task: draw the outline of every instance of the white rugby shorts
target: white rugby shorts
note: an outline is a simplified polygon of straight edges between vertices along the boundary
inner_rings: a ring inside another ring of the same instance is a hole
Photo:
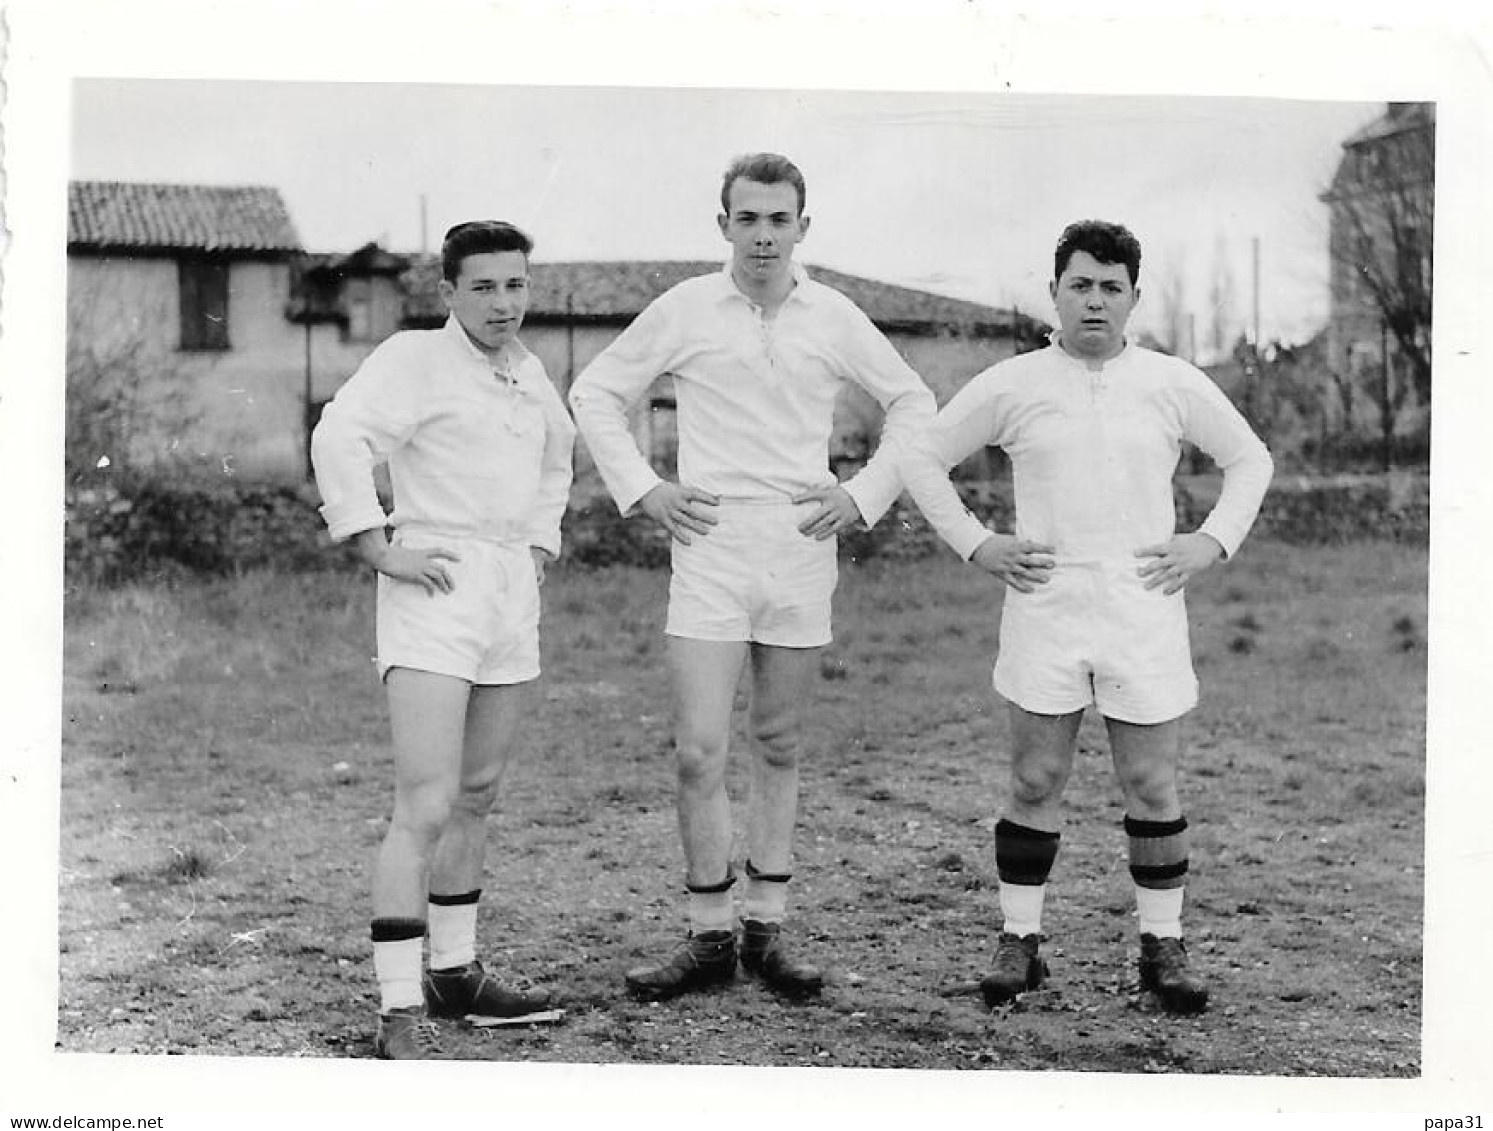
[[[481,686],[515,684],[536,679],[540,672],[538,630],[541,602],[530,549],[525,543],[402,530],[395,533],[395,543],[412,548],[444,547],[459,555],[459,561],[444,561],[455,587],[448,593],[430,593],[417,584],[378,575],[376,625],[378,671],[381,679],[395,666],[457,677]]]
[[[795,504],[785,500],[725,499],[711,511],[718,520],[707,535],[691,534],[690,544],[672,542],[672,570],[665,633],[677,637],[713,641],[741,641],[795,648],[819,647],[832,641],[831,606],[837,579],[836,538],[817,540],[799,532],[797,526],[820,508],[817,502]]]
[[[1094,704],[1105,717],[1142,725],[1165,722],[1185,714],[1197,704],[1198,684],[1191,659],[1184,593],[1164,595],[1160,589],[1146,590],[1136,571],[1140,560],[1059,561],[1048,582],[1029,594],[1006,588],[993,681],[997,693],[1026,710],[1045,715],[1067,714]]]

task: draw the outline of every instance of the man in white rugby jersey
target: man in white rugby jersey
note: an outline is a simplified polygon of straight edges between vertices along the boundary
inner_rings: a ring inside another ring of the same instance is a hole
[[[928,389],[859,308],[838,292],[810,279],[792,257],[809,228],[802,173],[780,155],[760,153],[737,158],[723,176],[718,226],[733,250],[723,271],[680,283],[651,304],[580,376],[569,395],[580,432],[622,513],[646,513],[672,535],[671,581],[665,634],[676,709],[677,807],[686,870],[689,934],[670,955],[627,972],[626,982],[634,995],[655,1001],[732,979],[738,962],[780,994],[817,994],[824,983],[823,972],[791,955],[782,937],[799,791],[798,710],[816,677],[818,650],[831,641],[831,598],[837,580],[836,534],[857,522],[875,523],[901,491],[892,451],[931,419],[936,405]],[[744,665],[751,670],[750,779],[740,943],[733,904],[732,815],[725,784],[733,701]],[[864,469],[841,485],[829,470],[828,449],[837,394],[847,380],[867,390],[887,412],[880,448]],[[651,468],[628,431],[625,412],[662,374],[672,374],[678,398],[678,482],[665,481]]]
[[[360,558],[377,573],[377,665],[385,686],[393,737],[394,807],[374,868],[371,935],[380,1006],[374,1051],[386,1059],[438,1059],[444,1056],[432,1018],[465,1018],[484,1024],[558,1019],[547,991],[499,979],[476,958],[476,925],[487,838],[487,818],[516,738],[528,690],[539,675],[540,594],[546,563],[560,553],[560,526],[570,486],[574,427],[542,365],[517,337],[529,304],[531,240],[526,233],[502,221],[474,221],[454,226],[443,239],[440,293],[451,314],[442,329],[397,332],[369,355],[328,405],[313,435],[312,454],[324,519],[334,540],[351,540]],[[387,460],[396,498],[394,513],[386,516],[375,491],[374,467]],[[430,969],[422,973],[424,942],[429,935]]]
[[[1011,737],[1010,797],[994,834],[1003,926],[991,972],[980,985],[992,1007],[1038,986],[1047,971],[1039,953],[1043,899],[1060,840],[1060,807],[1084,710],[1093,703],[1105,720],[1126,812],[1124,820],[1139,920],[1141,984],[1173,1012],[1205,1009],[1209,991],[1188,965],[1181,926],[1184,881],[1189,863],[1187,828],[1177,786],[1181,717],[1198,701],[1182,590],[1193,577],[1236,552],[1254,520],[1272,475],[1272,458],[1243,418],[1209,377],[1183,360],[1142,349],[1126,339],[1125,326],[1139,298],[1140,244],[1124,226],[1098,221],[1072,223],[1058,239],[1050,290],[1061,325],[1048,348],[1003,361],[975,377],[943,408],[932,427],[902,457],[906,486],[935,529],[959,554],[1006,582],[994,686],[1008,702]],[[966,510],[947,479],[948,468],[987,444],[1002,447],[1011,459],[1016,513],[1014,533],[992,533]],[[1194,443],[1220,464],[1225,478],[1217,504],[1196,532],[1176,533],[1172,481],[1183,440]]]

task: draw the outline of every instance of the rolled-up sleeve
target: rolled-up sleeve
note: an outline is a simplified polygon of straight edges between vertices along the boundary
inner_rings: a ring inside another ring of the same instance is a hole
[[[627,412],[657,378],[668,372],[676,357],[677,336],[664,303],[655,301],[583,370],[572,387],[569,398],[577,426],[605,484],[623,515],[630,512],[639,500],[662,481],[639,449],[627,425]]]
[[[885,513],[903,490],[900,455],[927,427],[936,413],[936,400],[924,382],[862,311],[852,306],[845,313],[850,322],[847,332],[846,376],[867,391],[881,406],[886,414],[877,453],[843,487],[850,494],[867,525],[872,527]]]
[[[561,550],[561,524],[567,504],[573,476],[573,453],[576,428],[556,391],[546,378],[541,395],[546,427],[539,483],[532,511],[532,520],[528,536],[530,544],[558,557]]]
[[[339,542],[363,531],[383,527],[388,520],[378,498],[372,469],[409,438],[419,424],[417,408],[407,390],[418,383],[400,379],[409,363],[397,339],[391,339],[369,355],[324,410],[312,437],[311,455],[315,480],[323,502],[320,511],[332,538]]]
[[[1185,392],[1183,436],[1210,456],[1223,471],[1223,483],[1217,503],[1197,531],[1217,540],[1228,558],[1233,557],[1254,523],[1273,475],[1274,465],[1270,453],[1226,395],[1206,376],[1200,372]]]

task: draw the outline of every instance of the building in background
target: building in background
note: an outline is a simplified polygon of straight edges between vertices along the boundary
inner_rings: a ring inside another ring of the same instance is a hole
[[[941,405],[975,374],[997,361],[1045,342],[1048,325],[1023,314],[889,284],[810,265],[806,269],[812,278],[845,294],[865,312],[934,391]],[[531,302],[521,338],[541,360],[563,395],[577,376],[652,300],[683,280],[723,269],[721,261],[599,261],[533,264]],[[847,386],[840,397],[831,442],[831,462],[850,467],[864,461],[879,435],[882,413],[875,401],[856,386]],[[640,401],[631,418],[636,440],[661,472],[672,473],[677,445],[673,380],[665,375]],[[440,267],[436,256],[415,259],[405,280],[409,295],[407,325],[432,326],[442,324],[446,315],[436,290]],[[578,474],[583,486],[591,481],[589,455],[578,451]]]
[[[1436,109],[1433,103],[1388,103],[1384,114],[1347,138],[1331,185],[1321,198],[1329,208],[1330,310],[1325,335],[1326,364],[1338,386],[1338,427],[1344,432],[1366,431],[1385,439],[1428,430],[1431,388],[1431,337]]]
[[[69,411],[84,411],[102,382],[112,386],[99,411],[119,412],[122,397],[136,410],[126,450],[100,451],[96,459],[145,465],[171,459],[207,462],[236,474],[276,475],[301,466],[302,415],[293,380],[300,368],[302,341],[285,313],[293,260],[302,253],[301,243],[280,194],[274,188],[80,181],[69,183],[67,265]]]
[[[375,346],[397,330],[440,326],[447,316],[438,292],[439,256],[394,254],[372,242],[350,253],[307,253],[302,249],[282,200],[274,189],[74,181],[69,188],[69,355],[128,355],[167,399],[185,410],[155,417],[156,427],[131,436],[133,463],[182,457],[241,476],[296,481],[308,475],[307,440],[323,407]],[[996,361],[1044,343],[1049,326],[1026,315],[811,266],[809,275],[849,296],[875,323],[944,402],[968,379]],[[719,261],[533,263],[531,303],[522,336],[564,394],[578,373],[655,298],[683,279],[722,269]],[[847,386],[837,412],[831,453],[834,463],[854,467],[872,450],[881,425],[880,407],[857,387]],[[665,375],[645,397],[632,417],[636,436],[660,468],[672,470],[677,440],[672,382]],[[583,483],[591,479],[589,459],[583,451],[577,457]]]

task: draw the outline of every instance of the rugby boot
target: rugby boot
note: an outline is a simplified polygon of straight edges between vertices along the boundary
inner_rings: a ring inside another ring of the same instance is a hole
[[[1003,931],[997,945],[993,968],[980,982],[980,988],[987,1006],[993,1007],[1013,1001],[1020,993],[1038,989],[1047,973],[1047,968],[1039,953],[1040,938],[1036,933],[1020,936]]]
[[[437,1027],[429,1018],[425,1010],[418,1006],[391,1009],[380,1014],[374,1043],[376,1055],[381,1059],[400,1060],[443,1060],[449,1058],[440,1043]]]
[[[664,961],[638,966],[626,972],[624,980],[634,996],[647,1001],[662,1001],[690,991],[728,982],[733,978],[737,961],[737,950],[734,932],[727,930],[714,930],[690,934]]]
[[[781,937],[781,924],[743,919],[740,959],[742,966],[757,976],[772,989],[789,996],[809,996],[819,994],[824,984],[824,974],[817,968],[797,961],[787,953]]]
[[[460,1018],[517,1020],[547,1011],[551,1001],[550,992],[526,984],[503,985],[485,971],[480,960],[465,965],[448,969],[428,971],[423,981],[426,1006],[432,1016],[442,1018]]]
[[[1158,937],[1144,932],[1141,936],[1141,951],[1138,968],[1141,988],[1156,993],[1166,1011],[1177,1013],[1196,1013],[1205,1009],[1208,1001],[1209,991],[1189,970],[1185,945],[1180,938]]]

